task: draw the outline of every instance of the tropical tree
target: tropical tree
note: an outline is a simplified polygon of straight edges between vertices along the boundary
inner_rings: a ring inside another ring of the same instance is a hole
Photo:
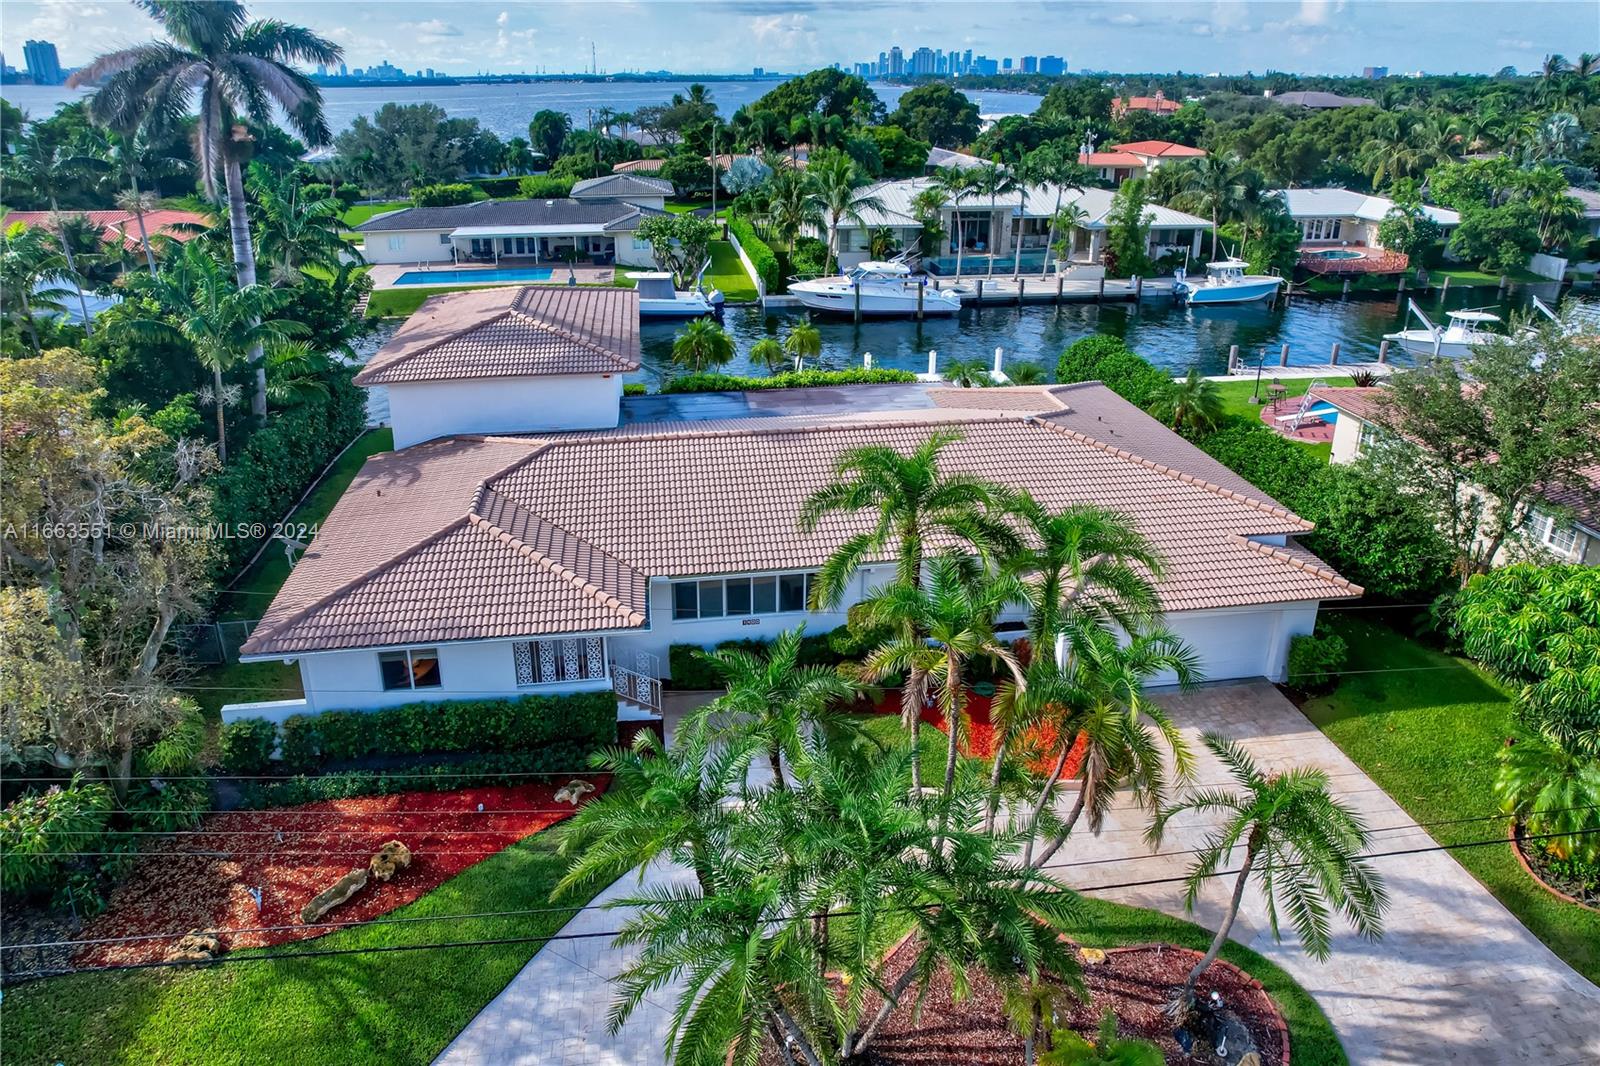
[[[1223,403],[1217,384],[1203,376],[1197,367],[1191,367],[1183,379],[1174,383],[1156,399],[1149,409],[1150,414],[1174,430],[1192,436],[1211,431],[1220,423],[1224,413]]]
[[[694,713],[714,735],[734,734],[757,745],[767,755],[775,788],[782,790],[788,787],[783,766],[786,757],[792,765],[800,759],[804,736],[809,729],[839,726],[843,720],[833,712],[836,706],[854,699],[858,690],[844,675],[825,666],[804,666],[799,663],[805,629],[803,624],[780,634],[768,647],[764,655],[736,647],[696,653],[725,680],[726,692]]]
[[[153,276],[158,269],[143,216],[156,208],[159,201],[154,192],[141,188],[140,176],[156,179],[186,173],[193,168],[184,160],[172,157],[143,130],[136,130],[128,134],[109,131],[102,149],[102,156],[118,175],[127,178],[128,188],[117,191],[116,202],[118,207],[134,215],[148,271]]]
[[[920,189],[912,199],[912,214],[919,224],[919,253],[924,256],[937,256],[944,234],[942,215],[946,194],[936,185]]]
[[[793,369],[798,372],[803,369],[806,359],[816,360],[820,357],[822,350],[822,340],[820,332],[816,327],[808,322],[799,322],[794,325],[783,343],[783,352],[793,360]]]
[[[280,176],[257,166],[251,170],[248,187],[257,204],[256,237],[261,259],[272,262],[280,283],[291,284],[301,280],[303,267],[310,265],[331,269],[336,267],[346,253],[360,257],[340,236],[342,202],[331,196],[318,199],[304,199],[302,184],[292,172]]]
[[[328,377],[335,364],[325,351],[303,341],[277,342],[266,350],[265,358],[267,367],[269,400],[283,407],[296,406],[314,397],[327,395],[329,391]]]
[[[104,54],[77,70],[68,81],[70,86],[100,85],[87,102],[88,115],[97,123],[115,130],[144,129],[154,137],[172,132],[197,97],[199,105],[194,143],[203,189],[214,201],[224,187],[236,275],[241,289],[256,285],[256,266],[243,173],[254,141],[246,123],[272,128],[277,109],[305,142],[313,147],[328,144],[330,137],[318,88],[297,64],[337,64],[343,55],[340,47],[302,27],[275,20],[249,20],[244,4],[231,0],[142,0],[141,6],[158,23],[165,39]],[[266,333],[254,336],[244,355],[254,369],[253,414],[259,422],[266,417],[267,381],[262,356]]]
[[[987,196],[989,200],[991,233],[987,253],[988,262],[986,274],[992,277],[995,258],[995,234],[993,230],[998,197],[1016,190],[1018,186],[1014,172],[1009,168],[997,163],[987,163],[968,169],[967,174],[973,196]]]
[[[1080,195],[1090,182],[1090,172],[1061,141],[1047,142],[1029,154],[1024,160],[1032,179],[1054,188],[1054,202],[1047,242],[1047,253],[1043,271],[1049,271],[1049,253],[1055,249],[1059,234],[1064,234],[1069,242],[1072,228],[1087,216],[1077,204],[1064,204],[1065,194],[1069,189]],[[1070,207],[1071,214],[1063,214]]]
[[[790,360],[782,344],[776,338],[766,337],[753,344],[749,352],[750,361],[755,365],[761,366],[771,374],[776,374],[789,368]]]
[[[868,233],[869,255],[873,260],[888,260],[899,252],[899,242],[894,230],[887,226],[875,226]]]
[[[1072,254],[1074,230],[1088,221],[1088,214],[1078,203],[1070,203],[1052,215],[1051,227],[1050,250],[1056,255],[1058,271],[1060,262],[1070,260]]]
[[[959,209],[962,202],[975,194],[975,187],[969,171],[961,167],[941,167],[934,171],[932,188],[942,193],[942,201],[951,205],[956,231],[956,276],[960,277],[964,247],[964,223]]]
[[[63,223],[68,216],[60,211],[58,194],[88,172],[103,172],[108,168],[104,161],[90,155],[75,154],[63,143],[55,131],[35,122],[22,136],[16,152],[4,161],[7,181],[16,182],[48,202],[52,209],[47,228],[57,237],[65,265],[62,277],[73,281],[86,335],[93,336],[93,327],[84,292],[89,283],[79,268],[72,244],[64,230]]]
[[[775,169],[768,184],[768,221],[773,230],[784,242],[789,252],[793,252],[796,239],[804,227],[821,224],[822,216],[805,176],[799,171],[791,167]]]
[[[723,366],[732,361],[735,355],[735,349],[731,338],[713,319],[699,318],[690,322],[676,334],[672,348],[671,358],[674,365],[691,369],[697,373],[708,367],[715,368]]]
[[[838,254],[838,232],[841,222],[848,221],[864,229],[868,224],[866,220],[868,212],[881,213],[886,209],[880,197],[862,190],[858,168],[847,156],[831,154],[811,164],[805,173],[815,210],[822,214],[826,220],[829,258],[836,262]]]
[[[74,291],[58,284],[69,276],[65,258],[60,254],[59,245],[49,237],[47,231],[14,222],[0,238],[0,305],[8,322],[17,323],[27,334],[36,357],[42,354],[35,314],[40,311],[58,314],[65,312],[65,302]]]
[[[287,340],[307,331],[301,323],[270,317],[285,306],[289,294],[260,284],[236,285],[230,271],[218,262],[201,241],[191,241],[177,259],[151,281],[150,293],[166,317],[128,320],[123,325],[135,334],[165,338],[180,337],[192,347],[199,362],[212,373],[219,461],[227,462],[224,374],[250,351]]]
[[[1575,857],[1586,863],[1600,862],[1600,748],[1585,749],[1580,739],[1569,734],[1566,739],[1538,732],[1522,733],[1499,752],[1499,767],[1494,788],[1503,812],[1517,821],[1542,849],[1560,859]]]
[[[982,359],[974,360],[952,360],[946,363],[940,375],[944,381],[962,388],[982,388],[994,384],[989,367]]]
[[[1338,910],[1361,937],[1379,938],[1388,897],[1381,877],[1361,855],[1370,837],[1363,818],[1331,795],[1326,772],[1306,767],[1264,774],[1242,746],[1217,733],[1206,733],[1202,741],[1241,787],[1241,791],[1201,789],[1159,812],[1146,837],[1156,847],[1173,818],[1185,812],[1221,817],[1221,824],[1209,834],[1191,866],[1186,883],[1185,907],[1191,911],[1205,885],[1242,845],[1243,856],[1222,923],[1205,955],[1196,963],[1173,1002],[1174,1012],[1186,1012],[1192,1004],[1195,983],[1216,959],[1237,916],[1246,885],[1254,878],[1264,897],[1269,924],[1275,939],[1281,939],[1279,911],[1286,912],[1304,950],[1320,962],[1331,954],[1331,912]]]
[[[1211,221],[1211,257],[1218,258],[1219,224],[1232,215],[1243,195],[1241,167],[1236,156],[1218,153],[1193,160],[1186,164],[1182,186],[1184,202],[1209,214]]]
[[[562,153],[562,147],[572,128],[571,117],[564,112],[542,109],[534,114],[529,125],[529,139],[534,147],[543,154],[547,162],[554,162]]]

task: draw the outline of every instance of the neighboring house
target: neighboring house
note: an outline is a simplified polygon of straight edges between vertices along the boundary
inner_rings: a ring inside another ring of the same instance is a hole
[[[1568,187],[1567,195],[1579,201],[1582,206],[1584,234],[1591,239],[1600,238],[1600,191],[1575,187]]]
[[[1375,106],[1376,102],[1373,98],[1353,96],[1345,96],[1329,92],[1313,91],[1294,91],[1277,93],[1267,90],[1263,95],[1285,106],[1317,110],[1367,106]]]
[[[634,238],[633,233],[646,217],[663,213],[660,206],[671,184],[634,175],[615,175],[592,182],[627,182],[608,186],[613,195],[597,195],[591,182],[580,182],[568,198],[484,201],[446,207],[405,208],[375,216],[354,228],[363,236],[363,255],[368,263],[497,262],[508,259],[536,264],[558,261],[575,250],[580,258],[647,267],[656,266],[648,243]]]
[[[1530,508],[1520,524],[1523,545],[1548,553],[1558,561],[1600,565],[1600,464],[1586,469],[1583,484],[1548,487],[1544,495],[1547,506]],[[1331,462],[1348,463],[1356,461],[1375,433],[1385,432],[1378,419],[1386,389],[1382,387],[1323,388],[1315,388],[1310,412],[1334,423]],[[1504,548],[1494,561],[1507,562],[1511,554]]]
[[[1167,99],[1162,91],[1158,90],[1153,96],[1133,96],[1125,98],[1116,98],[1112,101],[1111,112],[1113,119],[1119,119],[1131,111],[1138,111],[1150,113],[1160,116],[1168,116],[1180,109],[1181,103]]]
[[[989,161],[977,156],[954,150],[933,146],[929,149],[926,165],[928,172],[947,167],[966,169],[986,165]]]
[[[1290,637],[1312,631],[1321,601],[1356,598],[1362,592],[1296,543],[1308,524],[1100,384],[978,390],[922,385],[858,386],[836,400],[814,389],[729,397],[710,416],[698,397],[653,396],[625,399],[602,416],[597,401],[616,387],[598,353],[575,353],[561,333],[575,322],[610,322],[585,334],[621,367],[638,361],[632,291],[552,288],[495,295],[512,313],[550,324],[546,333],[524,322],[505,330],[485,318],[469,346],[447,322],[481,320],[489,293],[447,294],[429,300],[401,351],[390,345],[358,380],[407,381],[421,406],[438,389],[427,440],[370,459],[336,505],[242,649],[244,661],[284,660],[299,666],[305,699],[224,707],[223,719],[531,693],[616,688],[627,716],[659,710],[658,679],[672,643],[710,645],[731,637],[770,638],[803,622],[815,634],[845,623],[847,609],[894,572],[892,555],[871,558],[834,611],[808,610],[809,583],[835,549],[877,521],[868,513],[830,517],[809,535],[798,527],[802,503],[828,482],[843,451],[875,443],[910,452],[938,430],[960,433],[942,458],[943,467],[1027,489],[1049,508],[1092,502],[1127,514],[1167,561],[1157,588],[1166,624],[1193,647],[1206,678],[1283,677]],[[573,431],[571,392],[545,389],[553,377],[587,378],[596,428]],[[486,436],[479,400],[514,390],[516,422]],[[1021,606],[1006,616],[1009,631],[1020,632]]]
[[[127,252],[142,254],[142,247],[139,218],[132,211],[115,210],[81,211],[66,210],[58,213],[65,217],[82,216],[97,229],[103,242],[115,244]],[[143,213],[144,232],[151,238],[162,237],[184,243],[211,226],[211,218],[195,212],[161,208]],[[27,227],[48,226],[54,211],[10,211],[0,222],[0,231],[19,223]]]
[[[1037,185],[997,196],[991,208],[988,197],[968,197],[957,204],[947,200],[941,212],[942,239],[939,254],[921,260],[930,273],[954,275],[960,245],[963,272],[986,272],[990,254],[1001,258],[995,269],[1009,272],[1013,252],[1021,253],[1024,270],[1039,270],[1043,265],[1057,194],[1056,186]],[[923,228],[915,216],[914,201],[919,193],[936,185],[933,179],[924,177],[879,182],[864,189],[863,194],[881,199],[884,209],[863,211],[863,226],[847,218],[839,226],[839,262],[846,269],[868,259],[871,231],[880,226],[889,228],[902,249],[916,246]],[[1084,213],[1084,220],[1073,229],[1066,267],[1102,265],[1106,230],[1115,195],[1109,190],[1065,187],[1061,191],[1062,208],[1075,203]],[[1145,217],[1150,221],[1149,252],[1157,258],[1175,249],[1198,256],[1202,234],[1212,228],[1207,220],[1155,204],[1146,206]],[[815,227],[811,234],[826,239],[826,227]]]
[[[1113,145],[1108,150],[1096,151],[1085,148],[1080,150],[1079,163],[1091,169],[1099,178],[1119,185],[1128,179],[1146,177],[1165,162],[1205,157],[1207,153],[1201,149],[1160,140],[1149,140]]]
[[[612,170],[613,174],[645,174],[658,172],[667,161],[661,158],[646,158],[620,162],[613,165]]]
[[[1394,202],[1386,197],[1337,188],[1290,188],[1275,193],[1283,198],[1289,214],[1301,228],[1302,244],[1321,247],[1347,245],[1383,248],[1378,236],[1379,226],[1394,206]],[[1460,223],[1460,214],[1450,209],[1424,204],[1423,212],[1440,226],[1446,239]]]
[[[674,186],[670,181],[641,174],[612,174],[575,182],[570,197],[583,202],[618,200],[642,208],[657,211],[665,211],[665,200],[674,195]]]

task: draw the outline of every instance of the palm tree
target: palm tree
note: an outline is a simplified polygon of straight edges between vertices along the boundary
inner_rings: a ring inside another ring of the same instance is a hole
[[[1539,841],[1541,847],[1560,859],[1575,857],[1588,864],[1600,861],[1600,759],[1595,752],[1585,751],[1578,737],[1563,739],[1540,732],[1520,735],[1500,751],[1498,771],[1494,788],[1503,812],[1514,819],[1533,836],[1545,838]]]
[[[215,201],[224,186],[236,276],[241,289],[257,284],[256,267],[243,175],[252,140],[245,121],[265,127],[274,123],[274,109],[281,110],[292,128],[310,147],[325,145],[331,140],[318,88],[295,64],[337,64],[343,55],[340,47],[304,28],[275,20],[249,20],[244,5],[234,0],[142,0],[140,5],[159,25],[165,39],[101,55],[71,75],[68,86],[101,85],[86,103],[89,116],[98,124],[117,130],[145,129],[157,137],[173,129],[197,96],[200,111],[194,142],[204,192]],[[266,417],[267,391],[262,334],[250,343],[244,356],[254,368],[253,414],[259,423]]]
[[[1173,1003],[1175,1013],[1191,1006],[1195,984],[1218,955],[1237,916],[1245,887],[1253,877],[1262,891],[1273,936],[1279,940],[1279,910],[1286,911],[1305,951],[1320,962],[1331,954],[1330,912],[1339,909],[1358,934],[1374,939],[1382,934],[1382,915],[1388,901],[1382,879],[1361,856],[1369,838],[1363,818],[1331,796],[1326,772],[1304,767],[1265,775],[1242,747],[1220,734],[1206,733],[1202,741],[1244,790],[1203,789],[1160,811],[1147,836],[1154,847],[1172,818],[1186,811],[1222,816],[1222,824],[1207,837],[1188,874],[1185,905],[1191,911],[1207,881],[1216,874],[1242,843],[1244,854],[1225,916],[1209,948],[1190,973]]]
[[[1195,160],[1186,168],[1183,185],[1186,200],[1198,209],[1209,213],[1212,225],[1212,259],[1218,256],[1218,227],[1235,209],[1242,194],[1240,168],[1236,157],[1225,154],[1213,154]]]
[[[58,238],[66,268],[63,277],[71,279],[75,287],[86,335],[93,336],[93,326],[88,310],[85,292],[87,280],[79,269],[71,244],[61,224],[65,217],[59,208],[58,193],[86,173],[103,173],[108,167],[104,161],[94,156],[70,154],[54,132],[36,123],[22,135],[17,151],[5,161],[8,179],[26,188],[50,203],[51,215],[48,227]]]
[[[43,229],[26,227],[21,223],[13,223],[0,238],[0,296],[7,320],[19,321],[28,334],[35,356],[43,355],[34,314],[38,311],[64,314],[65,302],[72,294],[72,290],[56,284],[69,276],[65,259]]]
[[[1584,52],[1580,54],[1578,58],[1572,67],[1573,72],[1581,78],[1585,78],[1600,74],[1600,54]]]
[[[891,227],[885,226],[872,227],[868,234],[869,256],[875,260],[887,260],[899,252],[899,243],[894,231]]]
[[[919,240],[919,254],[926,256],[937,256],[944,233],[942,215],[945,198],[945,192],[938,186],[930,186],[917,191],[912,201],[912,215],[920,223]]]
[[[714,368],[724,366],[734,358],[735,350],[731,338],[716,322],[708,318],[700,318],[690,322],[675,336],[671,356],[675,366],[691,368],[696,374],[708,366]]]
[[[269,400],[282,407],[295,406],[317,396],[327,395],[329,391],[328,376],[334,364],[326,353],[303,341],[278,342],[266,350],[265,358],[267,367]]]
[[[1017,363],[1007,368],[1006,375],[1014,386],[1029,386],[1045,384],[1047,380],[1046,372],[1038,363]]]
[[[988,260],[987,275],[992,278],[996,249],[994,217],[996,213],[998,196],[1015,190],[1017,186],[1014,173],[1008,168],[997,163],[986,163],[972,168],[967,172],[973,194],[980,196],[987,195],[989,199],[990,240],[987,252]]]
[[[1043,270],[1048,273],[1050,252],[1054,250],[1061,222],[1067,220],[1066,232],[1070,235],[1072,226],[1080,223],[1087,215],[1075,204],[1069,205],[1073,214],[1064,216],[1064,196],[1068,188],[1081,195],[1090,181],[1089,172],[1061,142],[1048,142],[1028,155],[1026,161],[1031,174],[1039,181],[1054,188],[1055,196]]]
[[[768,183],[768,220],[773,230],[784,242],[789,253],[793,253],[796,239],[804,228],[820,224],[822,217],[804,174],[792,168],[780,168],[773,171]]]
[[[1192,435],[1208,432],[1218,425],[1224,413],[1223,402],[1217,385],[1201,374],[1198,368],[1192,366],[1182,381],[1173,383],[1154,401],[1149,410],[1150,414],[1174,430]]]
[[[1061,260],[1071,260],[1074,230],[1088,221],[1088,213],[1078,203],[1069,203],[1053,216],[1051,222],[1051,249],[1057,257],[1057,266]]]
[[[791,329],[783,344],[783,352],[793,360],[793,369],[797,372],[803,370],[806,359],[815,360],[820,357],[822,350],[822,340],[820,332],[816,327],[808,322],[798,322]]]
[[[340,237],[342,202],[333,197],[305,200],[299,179],[292,173],[280,175],[253,167],[247,184],[257,203],[256,232],[261,258],[275,263],[275,270],[282,284],[297,283],[301,277],[301,268],[312,264],[331,270],[339,264],[346,253],[360,255]]]
[[[964,245],[964,223],[959,209],[961,202],[974,194],[974,187],[969,171],[959,167],[937,168],[934,174],[932,188],[941,191],[943,199],[951,205],[956,231],[956,277],[960,277]]]
[[[709,725],[733,717],[732,731],[765,751],[773,774],[773,785],[780,790],[788,788],[783,767],[785,756],[792,762],[799,758],[805,730],[839,720],[829,713],[836,704],[847,702],[857,694],[857,688],[841,674],[825,666],[802,666],[799,661],[804,633],[804,625],[782,632],[769,646],[764,657],[737,647],[697,653],[726,680],[726,693],[694,712]]]
[[[225,373],[250,351],[287,340],[307,330],[300,322],[269,318],[287,302],[288,294],[260,284],[236,285],[230,274],[198,240],[186,245],[181,256],[151,282],[151,294],[167,318],[132,320],[125,325],[136,334],[182,339],[192,347],[200,363],[212,372],[219,460],[226,463]]]
[[[511,137],[505,143],[502,154],[502,164],[510,175],[519,176],[530,172],[534,164],[534,158],[529,141],[522,137]]]
[[[983,388],[994,384],[988,364],[981,360],[950,360],[939,375],[944,381],[962,388]]]
[[[157,207],[159,200],[154,193],[141,188],[139,177],[146,176],[157,179],[187,172],[191,166],[183,160],[171,157],[153,142],[144,130],[136,130],[129,134],[109,132],[103,147],[104,158],[115,171],[127,179],[129,188],[117,192],[116,201],[118,207],[132,213],[135,217],[148,271],[154,277],[157,267],[143,216]]]
[[[770,374],[776,374],[790,367],[790,358],[785,352],[782,344],[774,338],[766,337],[753,344],[749,353],[750,360],[753,364],[761,366]]]
[[[886,209],[882,198],[861,189],[856,165],[844,155],[830,156],[806,170],[806,179],[810,186],[813,205],[826,219],[828,238],[828,250],[831,261],[838,262],[838,230],[841,222],[848,221],[865,229],[868,212],[883,213]]]
[[[529,140],[543,155],[548,162],[552,162],[560,156],[562,147],[572,128],[571,118],[564,112],[545,109],[536,112],[530,121],[529,128]]]

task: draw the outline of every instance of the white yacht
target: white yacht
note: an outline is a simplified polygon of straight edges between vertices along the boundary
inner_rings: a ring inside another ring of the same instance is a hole
[[[636,283],[641,318],[658,317],[697,317],[718,312],[723,304],[723,295],[714,288],[709,293],[699,289],[687,291],[674,289],[674,276],[669,272],[633,272],[626,275]]]
[[[1498,335],[1485,328],[1502,320],[1499,316],[1484,310],[1466,309],[1447,312],[1448,325],[1440,326],[1429,319],[1413,301],[1408,301],[1410,312],[1420,320],[1422,327],[1403,330],[1385,335],[1384,339],[1399,346],[1414,357],[1435,357],[1458,358],[1468,355],[1476,346],[1493,341]]]
[[[1235,258],[1207,263],[1207,273],[1203,282],[1188,279],[1182,269],[1177,270],[1173,287],[1174,294],[1192,306],[1252,302],[1273,296],[1284,283],[1284,279],[1270,275],[1247,275],[1248,263]]]
[[[853,268],[847,274],[790,283],[787,291],[811,310],[829,313],[853,315],[858,309],[863,316],[913,316],[921,308],[923,315],[950,315],[960,312],[962,289],[937,289],[929,285],[927,276],[914,275],[908,265],[900,262],[866,261]]]

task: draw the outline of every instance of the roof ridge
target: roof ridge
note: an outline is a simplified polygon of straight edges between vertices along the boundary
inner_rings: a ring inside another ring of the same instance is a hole
[[[1296,569],[1310,573],[1358,596],[1365,594],[1365,589],[1325,566],[1316,565],[1277,546],[1257,541],[1238,533],[1231,533],[1227,538],[1259,554],[1287,564]]]
[[[384,362],[375,364],[372,360],[362,366],[362,372],[370,369],[380,374],[410,362],[416,357],[425,353],[431,352],[445,344],[459,339],[462,335],[503,319],[512,313],[512,306],[508,303],[505,307],[488,318],[474,324],[467,329],[447,334],[427,343],[423,344],[411,351],[395,356]],[[433,300],[449,294],[436,294],[423,303],[423,307]],[[476,291],[494,292],[501,291],[494,289],[481,289]]]
[[[987,408],[943,408],[963,416],[940,419],[920,419],[883,423],[825,422],[814,424],[769,427],[763,424],[777,419],[749,418],[734,419],[753,423],[749,428],[702,430],[690,430],[683,432],[615,433],[608,435],[608,431],[595,431],[595,435],[576,439],[546,439],[550,446],[594,445],[604,443],[666,440],[727,438],[751,436],[827,432],[868,428],[937,428],[951,425],[1025,421],[1023,414]],[[693,422],[661,422],[640,424],[680,425],[691,426]],[[558,431],[564,436],[579,431]],[[780,416],[785,418],[807,416]]]
[[[1036,414],[1026,420],[1033,423],[1184,483],[1189,484],[1257,510],[1298,523],[1301,530],[1308,532],[1315,528],[1315,524],[1282,507],[1270,505],[1264,501],[1232,490],[1218,484],[1154,461],[1129,450],[1090,436],[1078,430],[1056,424],[1045,416]]]
[[[600,547],[584,537],[538,513],[515,498],[490,486],[487,480],[480,484],[475,494],[470,514],[482,518],[480,506],[485,494],[493,494],[496,498],[505,500],[507,505],[530,516],[534,521],[558,532],[585,546],[592,552],[626,569],[639,573],[639,569],[619,556]],[[537,456],[531,455],[493,477],[497,479],[532,461]],[[546,442],[540,453],[554,445],[550,442]],[[484,517],[485,522],[493,523]]]
[[[613,594],[583,577],[536,548],[474,512],[466,516],[468,524],[482,529],[546,572],[552,573],[587,597],[616,613],[633,626],[645,624],[646,617],[643,613],[624,604]],[[614,560],[628,572],[638,575],[640,571],[603,551],[577,535],[517,505],[536,519],[602,555]]]

